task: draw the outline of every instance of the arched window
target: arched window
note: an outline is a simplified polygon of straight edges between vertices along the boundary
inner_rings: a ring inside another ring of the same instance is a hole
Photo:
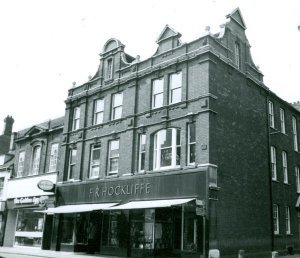
[[[37,146],[35,146],[33,150],[32,167],[31,171],[31,175],[37,175],[39,172],[40,159],[41,153],[41,146],[39,145]]]
[[[169,129],[164,129],[157,132],[154,136],[154,143],[153,162],[153,166],[154,170],[166,169],[171,168],[178,167],[180,164],[181,142],[180,144],[180,130],[175,128],[167,128]]]

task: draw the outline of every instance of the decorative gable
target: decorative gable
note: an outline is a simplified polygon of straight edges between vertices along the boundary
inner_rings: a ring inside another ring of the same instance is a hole
[[[162,32],[160,34],[156,42],[159,45],[157,50],[155,54],[158,54],[169,50],[179,46],[181,45],[181,41],[180,40],[181,34],[176,31],[173,29],[168,25],[166,25]]]
[[[40,126],[35,126],[31,127],[26,133],[25,131],[24,137],[29,136],[35,135],[39,135],[46,132],[47,130],[47,128]]]
[[[238,24],[245,30],[246,28],[246,26],[240,10],[238,7],[231,12],[231,13],[226,16],[226,18],[228,18],[234,21]]]

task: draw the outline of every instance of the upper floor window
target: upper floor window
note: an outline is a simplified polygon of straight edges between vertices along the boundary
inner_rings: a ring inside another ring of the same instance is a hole
[[[294,150],[297,151],[298,151],[298,143],[297,128],[297,121],[295,117],[292,117],[292,122],[293,134]]]
[[[288,183],[288,175],[287,160],[287,154],[284,150],[282,153],[282,161],[283,169],[284,183]]]
[[[239,43],[235,43],[235,63],[238,69],[242,68],[241,67],[241,54],[240,45]]]
[[[19,177],[23,175],[24,167],[25,155],[25,151],[21,151],[20,153],[19,151],[18,167],[17,172],[17,177]]]
[[[122,93],[117,93],[113,94],[112,99],[112,109],[111,120],[113,120],[118,119],[122,117],[122,113],[123,99],[123,93],[121,92]]]
[[[182,72],[178,72],[170,75],[170,92],[169,97],[170,95],[169,103],[171,104],[176,103],[181,101],[182,83]]]
[[[93,120],[94,119],[93,123],[94,125],[103,123],[104,104],[104,99],[99,99],[94,102],[94,116]]]
[[[153,164],[154,170],[172,168],[176,167],[180,165],[181,148],[180,141],[180,130],[175,128],[170,128],[168,129],[164,129],[157,132],[154,136],[154,143]]]
[[[50,157],[49,168],[49,172],[53,172],[56,171],[58,158],[58,150],[59,144],[57,143],[53,144],[52,144],[51,148]]]
[[[192,123],[188,125],[188,164],[190,165],[195,163],[195,154],[196,140],[195,127],[195,123]]]
[[[79,129],[80,123],[80,109],[81,108],[78,107],[74,108],[73,119],[73,121],[72,130],[76,130]]]
[[[285,113],[284,109],[280,108],[280,117],[281,127],[281,131],[282,133],[286,133],[285,120]]]
[[[146,147],[146,134],[140,134],[139,137],[139,148],[138,169],[139,172],[143,172],[145,169],[145,163]]]
[[[269,101],[269,123],[270,127],[274,128],[275,127],[274,118],[274,106],[272,101]]]
[[[300,176],[299,167],[297,166],[295,167],[296,181],[296,187],[297,193],[300,193]]]
[[[41,146],[36,146],[35,148],[34,146],[33,153],[32,166],[31,173],[29,174],[33,175],[37,175],[39,172],[40,159],[41,153]]]
[[[272,178],[273,180],[277,180],[277,172],[276,157],[276,148],[273,146],[271,146],[271,154],[270,152],[271,156],[271,166]]]
[[[101,147],[98,143],[97,145],[92,145],[91,149],[90,160],[90,172],[89,177],[92,178],[98,178],[100,173],[100,155]]]
[[[286,208],[286,234],[291,234],[290,218],[290,207],[288,206],[284,207]]]
[[[277,204],[273,204],[273,222],[274,234],[278,235],[279,233],[279,211],[278,206]]]
[[[76,149],[72,149],[69,151],[68,168],[68,175],[67,179],[70,180],[74,179],[75,174],[75,170],[76,160],[77,151]]]
[[[4,177],[0,177],[0,198],[4,197],[3,196],[4,190],[4,186],[5,178]]]
[[[108,80],[113,78],[113,59],[111,58],[107,60],[107,64],[106,75],[106,79]]]
[[[118,173],[119,161],[119,140],[111,140],[109,143],[109,147],[108,164],[108,173],[109,175],[116,174]]]
[[[164,80],[162,77],[161,79],[157,79],[153,80],[152,85],[152,108],[158,108],[163,106],[163,98],[164,84]]]

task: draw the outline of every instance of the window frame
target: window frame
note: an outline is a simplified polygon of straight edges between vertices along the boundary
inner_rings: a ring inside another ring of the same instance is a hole
[[[300,171],[299,166],[295,166],[296,183],[296,189],[297,193],[300,193]]]
[[[288,184],[288,168],[287,153],[286,151],[282,151],[282,163],[283,171],[284,183],[287,184]]]
[[[187,140],[188,144],[187,157],[187,164],[190,165],[195,165],[195,162],[196,160],[193,162],[190,161],[191,150],[191,146],[194,146],[194,157],[195,155],[194,160],[196,156],[196,124],[194,123],[189,123],[188,126],[188,142]],[[191,142],[191,128],[189,127],[194,126],[194,132],[195,136],[194,134],[195,141],[193,142]]]
[[[281,129],[281,133],[285,134],[286,132],[285,117],[285,110],[282,108],[280,108],[280,117]]]
[[[0,178],[0,198],[1,200],[4,196],[5,182],[5,178],[6,177],[2,176]]]
[[[291,223],[290,212],[290,208],[291,207],[287,206],[285,208],[285,214],[286,234],[289,235],[291,234]]]
[[[295,116],[292,117],[292,121],[293,137],[294,147],[294,151],[298,151],[298,140],[297,125],[297,120]]]
[[[32,149],[32,155],[31,166],[30,170],[29,175],[38,175],[40,170],[41,154],[42,147],[39,143],[39,145],[35,145]]]
[[[93,121],[93,125],[95,125],[102,124],[104,120],[104,99],[102,98],[100,99],[96,99],[94,102],[94,106]],[[98,107],[97,103],[100,103],[98,102],[102,102],[102,109],[98,110]],[[98,120],[98,116],[101,115],[102,115],[102,118],[100,122]]]
[[[151,103],[152,101],[151,108],[151,109],[155,109],[160,108],[164,106],[164,78],[162,77],[157,79],[152,80],[152,85],[151,92],[152,90],[151,98],[152,96]],[[158,82],[161,82],[161,88],[159,92],[155,92],[156,83]],[[162,98],[161,105],[156,105],[156,98],[157,96],[161,96]]]
[[[268,105],[269,121],[269,125],[271,128],[275,128],[274,112],[274,104],[270,99]]]
[[[181,130],[177,128],[166,128],[168,129],[163,129],[156,132],[153,136],[153,170],[156,171],[174,168],[179,168],[180,166],[181,150],[181,138],[180,140],[181,134]],[[161,163],[161,155],[162,149],[171,149],[171,165],[167,166],[162,166]],[[161,147],[162,143],[160,140],[161,136],[160,133],[161,135],[164,131],[166,133],[165,137],[167,140],[167,130],[171,130],[172,134],[171,136],[172,140],[171,145],[166,147]],[[178,149],[178,147],[180,151],[179,154],[179,164],[177,164]],[[179,134],[179,144],[177,144],[178,135],[176,134]]]
[[[276,148],[274,146],[270,146],[270,150],[271,168],[272,176],[272,180],[276,181],[277,179],[277,165],[276,152]]]
[[[72,126],[72,130],[74,131],[79,129],[80,127],[80,107],[75,107],[73,110],[73,115]]]
[[[49,172],[55,172],[57,169],[58,159],[59,143],[52,143],[50,151],[49,166]],[[56,157],[53,153],[53,152],[55,149],[53,151],[54,146],[56,146]]]
[[[123,106],[123,92],[120,92],[112,94],[112,105],[111,116],[111,120],[115,120],[120,119],[122,118]],[[115,102],[116,98],[117,95],[121,96],[121,104],[117,105],[116,104]],[[121,110],[120,115],[121,113],[120,117],[116,117],[116,110],[120,108]]]
[[[139,141],[138,158],[138,172],[141,173],[145,171],[145,167],[146,151],[147,138],[145,133],[141,133],[140,135],[139,133]],[[142,156],[144,160],[144,169],[142,169]],[[142,147],[144,144],[144,150]],[[143,139],[144,137],[144,141]],[[143,155],[144,153],[144,157]]]
[[[240,71],[241,68],[241,47],[239,42],[235,42],[235,64]]]
[[[90,154],[89,171],[89,178],[91,179],[98,178],[100,177],[100,173],[101,157],[101,145],[99,144],[92,144],[90,150]],[[99,161],[94,164],[94,151],[99,151]],[[94,167],[98,167],[98,170],[97,175],[92,175],[93,169]]]
[[[279,225],[279,206],[277,204],[273,204],[273,230],[275,235],[279,235],[280,230]]]
[[[108,58],[110,59],[107,59],[106,63],[107,67],[106,68],[106,72],[105,76],[106,80],[112,80],[113,78],[113,58]]]
[[[68,168],[67,172],[68,170],[67,179],[69,181],[71,181],[75,179],[74,176],[74,169],[76,166],[77,150],[76,148],[73,148],[69,150],[68,164]],[[73,152],[75,152],[75,155],[73,155]],[[71,171],[72,173],[72,177],[70,177],[71,175]]]
[[[178,71],[178,72],[170,74],[169,77],[169,104],[173,104],[178,103],[182,101],[182,71]],[[177,86],[173,88],[172,77],[174,76],[178,76],[176,75],[180,74],[180,85],[175,85]],[[173,101],[172,97],[173,95],[172,93],[177,90],[180,90],[180,100],[176,101]]]
[[[116,140],[110,140],[108,146],[108,167],[107,172],[108,170],[108,175],[114,175],[118,174],[119,169],[119,165],[120,147],[120,140],[118,139],[114,139]],[[111,166],[113,158],[117,160],[117,170],[111,170]],[[117,142],[118,144],[118,148],[116,149],[112,149],[112,146],[113,142]],[[117,154],[113,154],[110,152],[117,150],[118,150]]]
[[[18,159],[18,166],[17,173],[17,177],[21,177],[23,176],[25,161],[25,151],[23,150],[19,152]],[[23,160],[21,161],[20,160],[22,156]],[[22,162],[22,166],[20,166],[20,163]]]

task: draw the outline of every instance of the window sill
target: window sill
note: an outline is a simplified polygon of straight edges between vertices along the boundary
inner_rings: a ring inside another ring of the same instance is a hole
[[[278,183],[280,182],[276,179],[272,179],[272,182],[277,183]]]
[[[87,181],[92,181],[99,180],[100,179],[99,175],[98,177],[91,177],[87,178]]]
[[[290,186],[291,184],[288,182],[283,182],[284,185]]]

